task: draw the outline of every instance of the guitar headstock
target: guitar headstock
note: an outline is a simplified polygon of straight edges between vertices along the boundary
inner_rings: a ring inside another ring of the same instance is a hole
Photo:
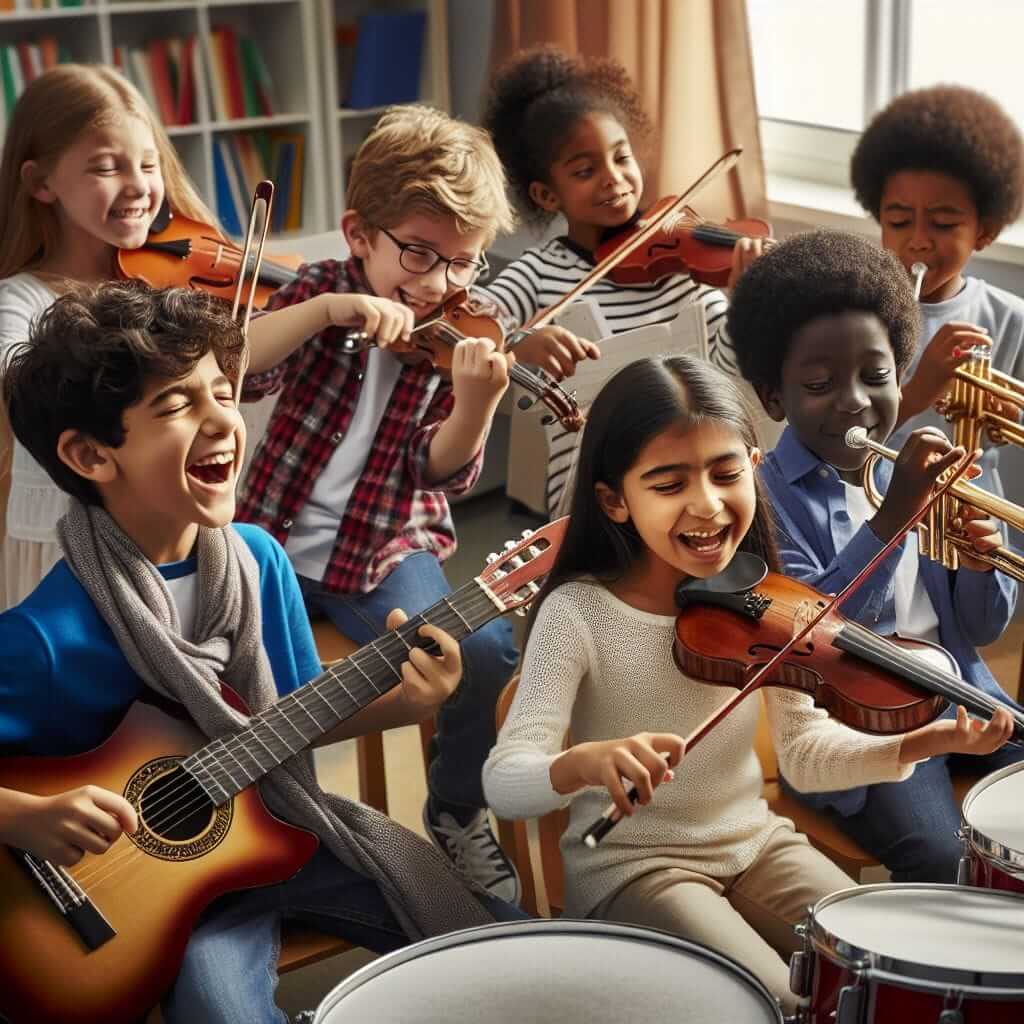
[[[488,567],[476,577],[476,582],[483,586],[504,611],[514,610],[519,614],[525,614],[526,607],[540,589],[540,579],[551,570],[569,522],[569,516],[564,516],[534,531],[526,530],[519,541],[507,541],[501,554],[488,555]]]

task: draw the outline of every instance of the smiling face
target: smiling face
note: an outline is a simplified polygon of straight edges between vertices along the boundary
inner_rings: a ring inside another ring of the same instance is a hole
[[[720,573],[728,564],[752,525],[756,509],[754,468],[761,455],[756,449],[749,452],[737,431],[714,420],[695,426],[680,422],[657,435],[644,446],[623,479],[619,492],[598,483],[597,496],[606,514],[617,523],[631,523],[646,546],[645,556],[630,573],[633,585],[652,595],[661,595],[659,603],[671,605],[675,585],[686,576],[707,577]]]
[[[444,301],[460,289],[447,281],[447,266],[443,259],[427,273],[415,273],[405,269],[400,261],[401,249],[384,231],[371,231],[363,224],[355,211],[348,210],[343,217],[342,227],[353,255],[362,261],[363,269],[374,295],[408,305],[418,321],[432,312]],[[481,261],[487,234],[483,228],[465,233],[459,231],[454,216],[436,217],[425,214],[414,214],[388,230],[399,242],[431,249],[445,259]]]
[[[102,126],[86,131],[64,151],[52,169],[40,177],[31,162],[22,171],[28,179],[36,175],[32,194],[39,201],[54,205],[62,235],[61,253],[55,255],[63,271],[84,280],[112,276],[116,248],[139,248],[144,242],[165,195],[156,142],[149,126],[141,118],[125,114]],[[64,266],[70,258],[75,263]]]
[[[983,250],[993,239],[994,234],[982,224],[971,192],[964,183],[946,174],[932,171],[905,170],[892,174],[886,181],[879,212],[883,246],[895,254],[909,271],[915,261],[928,266],[921,289],[921,301],[939,302],[954,297],[964,285],[961,272],[975,251]]]
[[[844,443],[847,430],[863,426],[872,440],[883,443],[894,428],[901,398],[893,350],[885,327],[875,315],[857,310],[818,317],[804,325],[793,337],[782,366],[780,387],[766,390],[761,396],[767,410],[776,420],[787,419],[802,443],[820,458],[835,467],[848,482],[855,483],[869,454],[867,449],[852,449]]]
[[[616,118],[606,113],[594,112],[579,118],[550,170],[548,183],[534,182],[530,187],[531,196],[545,211],[563,213],[568,224],[569,237],[590,251],[596,248],[603,231],[624,225],[637,210],[643,190],[643,178],[625,130]]]

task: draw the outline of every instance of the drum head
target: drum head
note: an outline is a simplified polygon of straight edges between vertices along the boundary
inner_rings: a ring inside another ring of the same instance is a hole
[[[476,1024],[480,1021],[555,1024],[586,1021],[590,1024],[662,1024],[685,1021],[689,1024],[781,1024],[783,1019],[775,1001],[754,977],[722,955],[664,933],[635,927],[583,921],[527,921],[474,928],[427,940],[387,955],[354,973],[328,995],[316,1013],[314,1024],[347,1024],[354,1021],[390,1024]]]
[[[973,830],[1009,851],[1014,851],[1024,856],[1024,764],[1018,764],[1000,770],[981,780],[965,797],[963,808],[964,819]]]
[[[905,884],[897,885],[872,885],[844,890],[820,901],[812,912],[812,938],[816,945],[841,963],[867,959],[875,967],[911,978],[962,982],[969,976],[980,982],[1010,989],[1024,988],[1024,896],[967,887]]]

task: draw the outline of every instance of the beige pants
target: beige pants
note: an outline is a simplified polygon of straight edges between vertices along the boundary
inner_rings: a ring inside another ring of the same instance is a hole
[[[715,878],[680,868],[660,868],[638,878],[598,905],[591,917],[662,929],[726,954],[757,976],[781,1003],[786,1014],[794,1013],[799,1001],[788,988],[788,958],[801,944],[792,927],[805,917],[808,906],[834,892],[854,885],[853,881],[822,854],[812,847],[804,836],[785,827],[777,829],[757,859],[740,875]]]

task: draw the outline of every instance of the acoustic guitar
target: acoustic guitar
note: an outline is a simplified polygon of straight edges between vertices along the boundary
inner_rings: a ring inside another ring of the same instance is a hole
[[[90,784],[123,794],[139,812],[139,830],[119,838],[103,856],[88,855],[68,870],[17,849],[0,846],[0,1015],[14,1024],[109,1024],[141,1018],[173,983],[195,921],[209,903],[229,891],[277,883],[293,876],[311,857],[319,844],[315,835],[279,820],[265,807],[255,782],[401,681],[399,668],[413,645],[436,651],[436,644],[416,634],[425,622],[440,626],[460,641],[495,617],[511,610],[523,610],[539,589],[538,580],[550,570],[568,521],[563,517],[491,556],[484,572],[428,609],[250,718],[243,731],[208,741],[176,705],[154,699],[135,702],[107,742],[89,753],[66,758],[20,757],[0,761],[0,786],[45,796]],[[224,686],[225,696],[241,707],[241,700]]]

